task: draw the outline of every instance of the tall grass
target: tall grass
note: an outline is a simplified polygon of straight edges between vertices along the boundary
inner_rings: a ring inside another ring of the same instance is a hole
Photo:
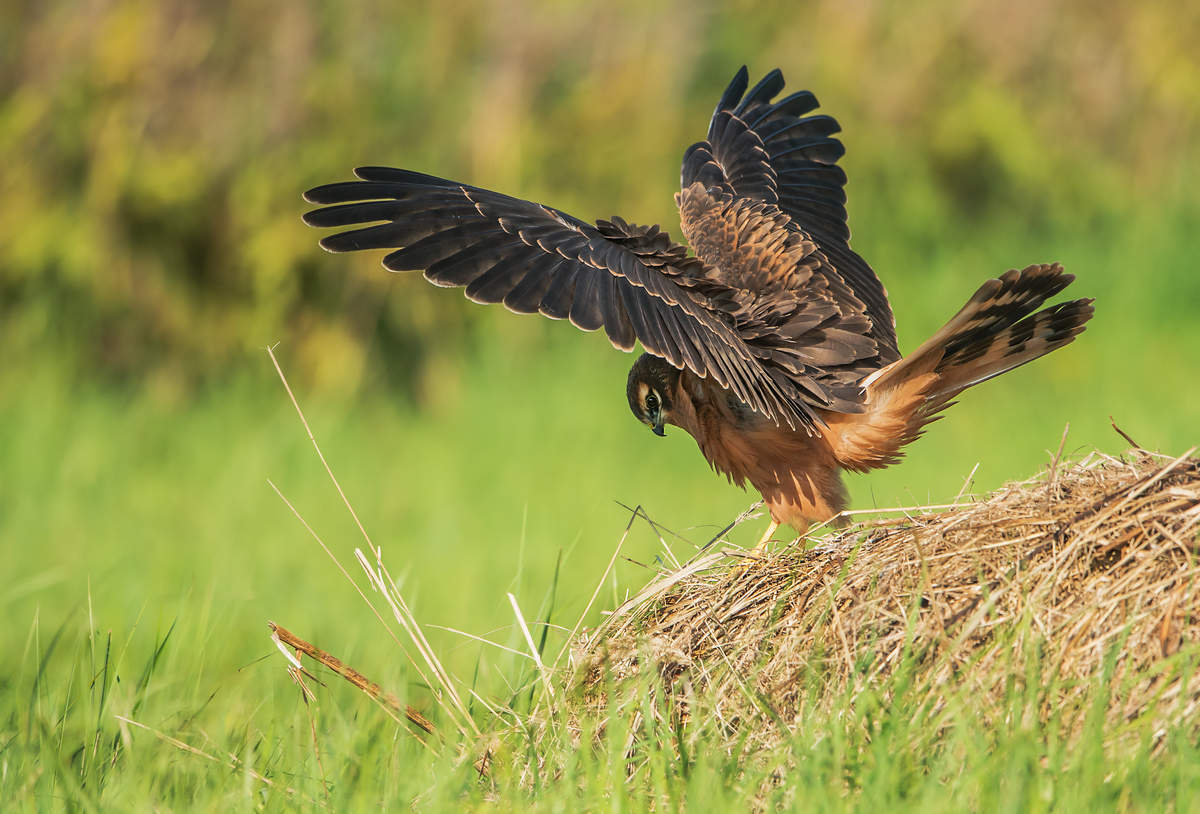
[[[460,739],[432,704],[427,688],[265,482],[271,476],[343,558],[361,541],[283,396],[252,385],[218,391],[202,402],[171,406],[76,385],[74,391],[48,371],[3,405],[7,438],[3,482],[24,484],[5,493],[2,533],[12,576],[0,597],[15,624],[2,634],[4,652],[20,655],[1,676],[0,796],[23,808],[131,809],[155,802],[174,808],[421,806],[446,807],[728,809],[754,800],[812,811],[881,804],[900,810],[966,806],[990,810],[1183,809],[1197,783],[1195,746],[1179,734],[1156,756],[1145,732],[1114,751],[1106,732],[1073,746],[1054,717],[1035,727],[1014,712],[1044,703],[1048,689],[1014,680],[1006,700],[1012,719],[984,721],[966,694],[951,704],[932,727],[929,709],[900,673],[887,683],[804,708],[794,738],[766,752],[713,749],[715,719],[653,729],[631,742],[628,719],[559,721],[549,734],[519,727],[538,707],[541,680],[504,593],[513,592],[545,661],[585,608],[630,518],[614,501],[641,502],[653,516],[698,544],[747,505],[748,497],[713,478],[683,438],[655,446],[583,358],[534,361],[527,388],[573,406],[572,416],[608,439],[600,445],[515,400],[490,399],[515,364],[498,353],[463,379],[462,403],[437,419],[381,402],[308,404],[308,420],[441,658],[466,694],[479,729],[507,733],[499,740]],[[267,618],[287,623],[421,709],[447,734],[440,748],[428,748],[352,689],[326,678],[312,706],[305,704],[268,636]],[[670,558],[654,530],[639,520],[601,591],[589,623],[650,577],[642,564]],[[946,462],[916,459],[895,470],[909,483],[937,477]],[[471,758],[491,749],[491,773],[481,780]],[[546,459],[539,443],[575,453],[564,463]],[[390,450],[403,461],[383,477],[377,462]],[[666,535],[677,556],[687,556],[688,543]],[[662,703],[646,686],[634,703]],[[479,460],[499,461],[500,476],[479,466]],[[1060,431],[1049,427],[1043,445],[1055,447]],[[969,471],[965,457],[949,494]],[[441,627],[493,640],[505,650]],[[710,524],[689,529],[678,517]]]
[[[252,4],[197,9],[127,0],[90,6],[11,7],[0,54],[0,142],[15,159],[0,169],[9,204],[0,233],[0,611],[0,807],[22,810],[231,810],[313,808],[743,809],[750,798],[801,809],[1185,810],[1197,788],[1196,745],[1173,733],[1165,750],[1111,750],[1102,736],[1071,747],[1055,726],[982,722],[967,697],[955,703],[941,732],[902,681],[806,710],[793,740],[759,756],[709,749],[709,722],[657,729],[631,747],[620,717],[602,734],[562,724],[548,740],[520,730],[492,743],[494,774],[482,782],[470,759],[482,744],[455,739],[430,750],[350,688],[329,681],[306,706],[269,637],[267,619],[285,622],[432,716],[429,690],[267,484],[270,478],[346,563],[359,540],[259,349],[282,338],[281,361],[303,372],[305,410],[327,456],[481,731],[531,715],[541,680],[506,594],[512,594],[543,657],[587,610],[587,625],[646,583],[653,566],[708,540],[752,501],[711,474],[682,432],[659,441],[628,416],[622,393],[629,359],[567,326],[475,307],[413,279],[384,276],[373,257],[331,265],[299,221],[299,191],[365,160],[403,164],[539,198],[587,217],[619,213],[670,225],[678,153],[699,135],[721,85],[743,60],[757,73],[780,64],[794,87],[811,87],[844,125],[854,246],[880,271],[894,301],[903,348],[912,348],[956,310],[983,278],[1026,263],[1061,260],[1079,279],[1071,291],[1097,298],[1097,317],[1074,346],[971,392],[894,469],[851,480],[854,508],[947,501],[973,472],[976,491],[1031,473],[1049,457],[1070,422],[1066,451],[1123,449],[1109,416],[1146,447],[1178,451],[1197,442],[1195,200],[1189,150],[1196,109],[1186,12],[1177,7],[1068,5],[1046,18],[1042,4],[1018,3],[997,20],[982,3],[945,20],[941,5],[860,9],[825,3],[811,12],[633,7],[603,18],[572,2],[555,12],[479,18],[468,5],[301,7],[279,19]],[[629,520],[634,505],[677,536],[634,522],[610,573],[605,571]],[[1016,683],[1011,708],[1039,702],[1041,689]],[[1008,36],[1010,20],[1033,20],[1043,37]]]

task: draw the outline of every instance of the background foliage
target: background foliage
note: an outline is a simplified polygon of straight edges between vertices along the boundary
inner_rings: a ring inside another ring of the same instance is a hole
[[[9,157],[0,172],[7,213],[0,227],[0,266],[6,340],[24,351],[47,340],[71,351],[83,371],[129,379],[164,378],[174,386],[225,374],[253,347],[284,338],[310,378],[337,389],[383,379],[410,389],[412,370],[469,334],[467,310],[454,298],[392,279],[322,255],[296,217],[303,188],[345,175],[353,163],[397,163],[550,202],[590,218],[618,212],[675,227],[671,198],[682,148],[701,136],[715,96],[744,61],[756,76],[778,64],[794,85],[813,88],[846,129],[852,213],[861,249],[899,293],[922,289],[939,254],[973,243],[982,227],[1002,220],[1008,228],[1007,251],[959,271],[963,288],[1004,265],[1030,262],[1030,234],[1086,233],[1114,248],[1129,240],[1130,216],[1171,217],[1189,196],[1200,93],[1194,58],[1197,11],[1163,4],[1017,3],[900,6],[884,3],[676,5],[558,3],[298,3],[120,0],[8,3],[10,19],[0,62],[0,149]],[[1129,276],[1163,275],[1195,303],[1200,287],[1183,269],[1145,268]],[[933,298],[937,317],[958,294]],[[910,248],[894,264],[892,242]]]
[[[0,646],[0,798],[126,808],[154,793],[256,804],[250,789],[147,739],[144,746],[112,719],[115,711],[280,771],[312,776],[309,725],[271,651],[262,622],[274,617],[399,689],[411,678],[351,592],[264,483],[271,477],[342,557],[358,542],[261,350],[274,342],[323,447],[423,619],[519,645],[504,592],[513,590],[531,618],[557,588],[556,619],[575,620],[629,516],[615,501],[642,505],[667,526],[701,543],[751,502],[713,477],[681,433],[660,442],[629,418],[621,391],[629,359],[565,325],[472,306],[457,295],[378,270],[378,257],[329,257],[299,220],[302,191],[368,162],[404,166],[542,201],[589,219],[618,213],[678,232],[672,198],[683,148],[701,137],[716,98],[741,63],[756,77],[779,65],[793,89],[811,88],[842,125],[854,246],[878,269],[893,298],[903,348],[912,348],[956,310],[983,278],[1033,262],[1059,260],[1078,276],[1077,295],[1097,297],[1097,318],[1079,343],[967,395],[898,468],[851,481],[856,508],[953,498],[977,462],[976,489],[1030,474],[1072,423],[1066,450],[1124,448],[1107,423],[1110,414],[1143,445],[1177,453],[1197,441],[1200,277],[1196,272],[1200,11],[1196,3],[988,2],[644,3],[272,2],[0,1],[0,535],[0,606],[11,620]],[[512,660],[455,635],[431,632],[453,668],[488,692],[504,690]],[[380,725],[355,723],[361,702],[332,690],[335,707],[319,724],[331,767],[360,754]],[[640,526],[603,598],[609,604],[644,581],[661,548]],[[410,800],[390,767],[402,750],[338,787],[348,798]]]

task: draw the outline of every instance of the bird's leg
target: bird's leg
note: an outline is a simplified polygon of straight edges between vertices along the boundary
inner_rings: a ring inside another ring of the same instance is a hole
[[[746,558],[740,563],[732,568],[736,572],[747,572],[754,564],[764,562],[769,540],[779,527],[780,523],[772,518],[772,520],[762,537],[755,547],[748,552]]]
[[[762,537],[753,549],[749,553],[756,558],[762,558],[766,553],[770,539],[780,526],[780,522],[772,520]]]
[[[764,534],[754,548],[751,553],[755,555],[760,556],[766,553],[770,539],[780,526],[779,522],[772,519]]]

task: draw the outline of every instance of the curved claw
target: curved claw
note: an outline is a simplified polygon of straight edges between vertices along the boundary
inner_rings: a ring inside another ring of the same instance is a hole
[[[755,547],[748,552],[744,561],[734,567],[739,570],[745,570],[751,567],[756,563],[760,563],[765,560],[765,556],[768,550],[768,544],[772,536],[780,526],[779,522],[772,519],[764,534]]]

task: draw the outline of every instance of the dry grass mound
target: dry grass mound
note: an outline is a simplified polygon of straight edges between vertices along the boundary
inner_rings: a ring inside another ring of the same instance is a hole
[[[744,569],[725,552],[704,553],[680,569],[664,574],[616,610],[573,654],[585,713],[679,716],[686,721],[706,715],[742,746],[764,746],[786,735],[813,707],[831,706],[860,691],[895,692],[896,676],[903,672],[905,691],[923,693],[931,715],[948,704],[970,704],[983,716],[1014,716],[1013,693],[1033,700],[1016,713],[1080,731],[1099,691],[1103,696],[1100,710],[1110,724],[1150,718],[1156,734],[1182,722],[1194,728],[1200,703],[1200,677],[1195,677],[1200,629],[1200,460],[1189,455],[1176,459],[1137,451],[1122,460],[1096,453],[1070,467],[1052,467],[1037,477],[956,509],[849,527],[807,549],[792,546]],[[652,711],[621,686],[648,686],[665,701]]]

